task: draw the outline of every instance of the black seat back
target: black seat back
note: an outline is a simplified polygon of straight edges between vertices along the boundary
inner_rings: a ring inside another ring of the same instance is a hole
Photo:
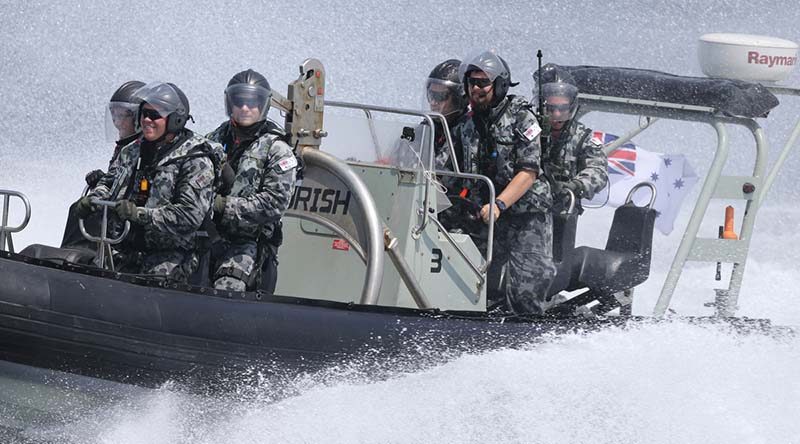
[[[630,202],[616,209],[605,249],[610,251],[635,253],[647,257],[649,262],[651,251],[653,231],[656,215],[656,211],[645,207],[639,207]]]

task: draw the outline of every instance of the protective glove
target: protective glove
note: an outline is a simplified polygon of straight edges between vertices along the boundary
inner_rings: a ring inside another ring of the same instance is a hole
[[[230,164],[226,162],[222,165],[221,172],[221,183],[219,191],[220,194],[225,195],[229,194],[232,187],[234,183],[236,174]]]
[[[75,213],[79,219],[84,219],[90,215],[96,210],[95,206],[91,202],[91,198],[88,196],[84,196],[78,200],[75,209]]]
[[[85,180],[87,184],[90,188],[94,188],[100,180],[105,174],[103,171],[98,169],[99,170],[94,170],[90,172],[85,176]]]
[[[135,221],[138,212],[138,208],[134,202],[128,200],[119,201],[115,206],[114,210],[119,217],[123,220]]]
[[[220,221],[222,218],[227,200],[227,198],[223,196],[217,195],[215,198],[213,206],[214,216],[214,221]]]

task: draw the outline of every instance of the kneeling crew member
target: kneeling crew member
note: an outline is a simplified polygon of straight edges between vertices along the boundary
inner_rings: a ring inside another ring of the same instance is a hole
[[[258,72],[249,69],[234,75],[225,91],[225,105],[229,119],[206,137],[222,144],[225,150],[224,171],[231,171],[234,176],[229,190],[221,190],[214,200],[214,220],[222,242],[222,248],[215,248],[213,260],[215,264],[214,287],[219,289],[242,291],[260,288],[272,293],[277,277],[277,249],[281,242],[281,217],[288,207],[294,188],[295,176],[298,163],[290,146],[283,140],[285,134],[282,128],[267,119],[272,92],[266,78]],[[260,280],[263,271],[264,283]]]

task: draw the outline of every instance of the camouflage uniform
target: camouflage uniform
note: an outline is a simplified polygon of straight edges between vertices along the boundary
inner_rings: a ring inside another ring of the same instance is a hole
[[[562,131],[557,140],[553,140],[544,157],[545,172],[554,180],[558,182],[566,182],[575,179],[581,182],[582,198],[591,199],[594,195],[605,187],[608,181],[607,168],[607,157],[604,151],[602,142],[595,138],[591,130],[576,120],[567,130]]]
[[[215,216],[218,231],[224,242],[223,251],[214,260],[217,265],[214,287],[219,289],[245,291],[247,281],[254,270],[259,252],[259,236],[264,240],[271,238],[288,206],[293,193],[297,162],[291,147],[282,140],[283,131],[270,121],[261,126],[251,142],[235,143],[235,135],[229,120],[206,137],[225,145],[226,159],[235,172],[235,179],[226,201],[223,213]],[[262,256],[267,251],[261,251]]]
[[[144,207],[140,206],[132,227],[131,239],[123,243],[121,250],[128,254],[130,267],[137,272],[163,275],[185,282],[197,266],[196,249],[196,235],[203,221],[210,212],[213,199],[213,188],[216,172],[209,153],[216,148],[206,139],[187,130],[183,130],[173,142],[158,147],[150,165],[139,165],[142,148],[142,139],[137,140],[123,148],[107,173],[90,194],[91,197],[109,200],[131,199],[135,191],[138,174],[145,174],[151,183]],[[121,222],[114,220],[111,233],[120,233]],[[137,252],[142,253],[141,261],[131,262]]]
[[[545,294],[555,272],[552,256],[552,217],[548,210],[552,203],[549,184],[538,176],[534,183],[517,202],[510,206],[500,215],[495,227],[494,257],[489,272],[490,288],[498,283],[502,267],[506,265],[506,288],[504,296],[489,294],[494,303],[503,296],[512,307],[528,313],[541,314],[545,307]],[[460,135],[463,147],[465,167],[463,171],[487,175],[493,182],[498,196],[518,172],[525,170],[540,174],[540,164],[539,125],[529,105],[522,97],[508,96],[484,118],[471,113],[461,128]],[[479,184],[471,183],[470,199],[479,198],[481,205],[488,203],[487,192],[481,190]]]

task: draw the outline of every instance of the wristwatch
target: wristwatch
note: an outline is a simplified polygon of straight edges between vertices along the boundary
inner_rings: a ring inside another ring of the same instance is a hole
[[[501,213],[507,210],[507,206],[501,199],[497,198],[496,200],[495,198],[495,203]]]

